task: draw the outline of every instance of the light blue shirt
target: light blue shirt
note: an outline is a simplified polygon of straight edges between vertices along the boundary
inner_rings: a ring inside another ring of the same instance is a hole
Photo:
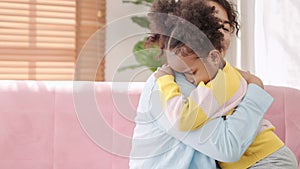
[[[159,92],[153,74],[147,81],[141,95],[137,111],[136,122],[136,126],[134,130],[130,160],[130,169],[215,169],[216,165],[215,160],[226,162],[233,162],[239,160],[245,151],[252,142],[255,137],[261,121],[266,111],[272,103],[273,98],[261,88],[254,84],[248,85],[247,92],[243,100],[235,111],[233,115],[228,115],[226,119],[218,118],[211,120],[198,130],[185,132],[175,130],[165,115],[160,101]],[[175,78],[177,83],[180,87],[182,93],[187,97],[192,90],[196,88],[193,84],[189,83],[182,74],[175,73]]]

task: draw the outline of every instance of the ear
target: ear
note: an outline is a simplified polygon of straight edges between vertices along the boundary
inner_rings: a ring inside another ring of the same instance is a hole
[[[219,51],[215,49],[214,49],[210,51],[208,55],[208,59],[211,63],[212,64],[218,66],[221,64],[221,60],[222,60],[220,51]]]

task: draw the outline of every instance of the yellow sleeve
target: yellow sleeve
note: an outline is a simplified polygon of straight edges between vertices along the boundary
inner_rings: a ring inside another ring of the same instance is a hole
[[[158,78],[157,81],[158,87],[160,91],[164,96],[164,102],[169,100],[173,97],[176,96],[180,96],[181,94],[180,89],[176,82],[174,80],[174,76],[170,75],[165,75],[163,76]]]
[[[200,128],[203,124],[209,120],[206,114],[201,108],[195,101],[196,100],[202,100],[200,99],[194,98],[190,96],[186,100],[180,91],[180,89],[176,82],[174,81],[174,77],[171,75],[166,75],[157,79],[157,83],[160,93],[160,97],[162,104],[165,109],[165,114],[166,112],[167,117],[174,118],[170,121],[175,121],[180,118],[179,126],[179,130],[185,131],[190,130],[194,130]],[[194,97],[206,97],[200,94],[195,94]],[[197,87],[194,91],[196,90],[197,93]]]

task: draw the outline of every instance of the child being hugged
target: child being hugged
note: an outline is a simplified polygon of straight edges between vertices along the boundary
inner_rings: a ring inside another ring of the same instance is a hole
[[[213,15],[215,12],[215,7],[209,7],[205,1],[197,0],[183,0],[178,2],[177,5],[170,14],[178,17],[196,26],[205,36],[195,38],[187,28],[185,22],[172,19],[164,21],[156,20],[155,15],[149,17],[154,25],[151,25],[152,32],[156,32],[155,29],[161,29],[158,32],[165,32],[161,30],[170,31],[170,36],[155,34],[150,38],[151,43],[159,43],[167,58],[168,64],[158,68],[154,75],[157,80],[157,84],[161,93],[161,99],[166,115],[171,123],[180,130],[185,131],[198,129],[207,123],[211,119],[222,116],[225,121],[227,116],[234,112],[235,107],[242,101],[247,89],[247,83],[255,81],[263,89],[263,85],[260,79],[250,73],[239,70],[231,66],[229,62],[225,61],[221,54],[224,49],[223,43],[223,35],[221,31],[224,27],[218,18]],[[274,133],[274,127],[269,121],[264,119],[262,122],[256,138],[246,151],[239,161],[231,163],[226,163],[220,162],[219,165],[225,169],[240,169],[254,167],[260,164],[264,159],[271,163],[278,163],[278,167],[289,166],[296,169],[297,165],[294,155]],[[189,97],[185,98],[175,80],[173,71],[184,73],[187,79],[195,85],[196,89],[192,91]],[[168,3],[167,1],[162,1],[161,6],[153,8],[153,12],[162,12],[163,2]],[[283,150],[285,153],[278,152]],[[267,165],[262,168],[268,168]],[[182,42],[190,42],[187,44]],[[199,47],[195,50],[195,46]]]

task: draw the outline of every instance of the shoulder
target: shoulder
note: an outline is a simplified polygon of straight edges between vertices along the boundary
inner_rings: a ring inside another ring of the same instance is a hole
[[[145,83],[144,87],[142,91],[142,95],[145,94],[143,95],[147,94],[151,94],[151,93],[154,89],[156,86],[156,80],[154,76],[154,74],[151,74],[150,76]]]
[[[150,107],[150,101],[152,93],[155,91],[156,85],[156,80],[154,76],[154,74],[152,74],[147,80],[144,86],[141,94],[137,111],[141,113],[141,112],[145,112],[149,111]]]

